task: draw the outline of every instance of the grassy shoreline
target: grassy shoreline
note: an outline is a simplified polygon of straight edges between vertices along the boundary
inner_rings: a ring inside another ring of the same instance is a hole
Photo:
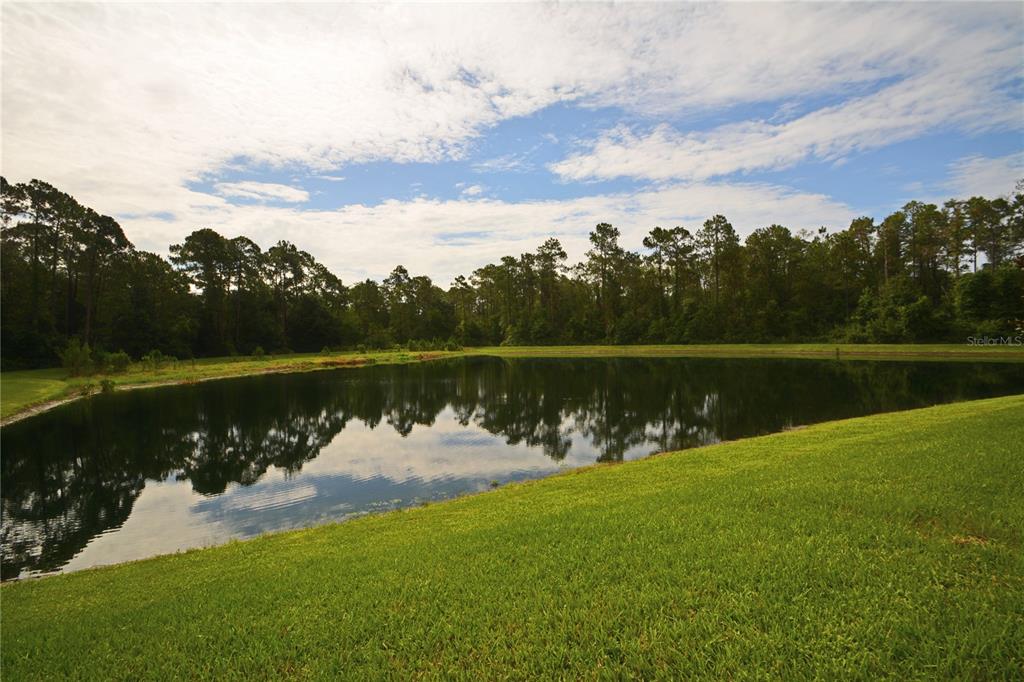
[[[1024,347],[1005,346],[971,346],[960,344],[806,344],[711,344],[624,346],[541,346],[495,347],[468,349],[468,353],[513,357],[705,357],[752,358],[768,357],[791,358],[890,360],[991,361],[1024,362]]]
[[[115,390],[131,390],[271,373],[290,373],[365,366],[371,364],[397,364],[456,356],[462,353],[441,351],[419,352],[395,351],[381,351],[364,353],[310,354],[296,354],[254,359],[244,357],[199,359],[195,361],[179,361],[159,369],[149,369],[136,364],[126,373],[71,377],[62,369],[50,369],[7,372],[0,374],[0,425],[6,425],[72,400],[95,394],[99,389],[99,382],[105,379],[112,380]]]
[[[551,346],[470,348],[459,352],[436,351],[425,352],[385,351],[362,353],[351,352],[332,354],[294,354],[257,360],[243,357],[217,358],[177,362],[175,366],[155,370],[136,365],[127,373],[87,377],[69,378],[64,370],[52,369],[6,372],[0,374],[0,427],[69,401],[95,393],[101,379],[110,379],[118,391],[162,385],[188,383],[256,374],[312,371],[370,364],[393,364],[464,355],[488,355],[500,357],[712,357],[753,358],[761,357],[938,361],[1024,362],[1024,349],[1010,346],[971,346],[956,344],[705,344],[701,345],[649,346]]]
[[[1016,444],[1024,441],[1024,395],[850,419],[616,465],[602,465],[424,507],[105,568],[3,586],[2,666],[13,679],[174,677],[185,672],[199,678],[562,677],[670,677],[1011,678],[1024,671],[1024,471]]]

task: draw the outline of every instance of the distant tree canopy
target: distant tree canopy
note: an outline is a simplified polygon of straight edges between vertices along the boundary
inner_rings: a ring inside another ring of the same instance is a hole
[[[730,221],[718,214],[696,229],[654,227],[644,239],[642,253],[623,249],[618,228],[602,222],[590,233],[591,248],[582,262],[571,266],[558,239],[548,239],[533,252],[507,257],[455,279],[448,291],[398,265],[383,282],[368,280],[347,286],[310,254],[283,240],[264,251],[248,237],[226,238],[210,228],[198,229],[170,248],[170,259],[135,249],[113,218],[100,215],[44,181],[10,184],[2,178],[2,258],[0,280],[3,367],[52,366],[71,339],[95,349],[123,350],[135,358],[154,350],[180,358],[251,353],[256,350],[304,352],[361,346],[384,347],[418,341],[453,341],[467,345],[497,344],[654,343],[810,341],[887,342],[962,341],[969,335],[1011,336],[1024,321],[1024,186],[1009,197],[951,200],[940,206],[913,201],[880,222],[858,217],[843,231],[796,232],[776,224],[753,231],[742,243]]]

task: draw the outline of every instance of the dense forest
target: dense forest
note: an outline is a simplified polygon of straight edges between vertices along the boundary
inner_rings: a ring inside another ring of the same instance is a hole
[[[347,286],[313,256],[284,240],[265,250],[245,236],[228,238],[210,229],[198,229],[169,248],[170,259],[134,248],[115,219],[100,214],[44,181],[10,184],[3,178],[0,296],[3,368],[56,365],[70,343],[100,352],[123,351],[136,358],[155,351],[180,358],[256,353],[307,352],[341,348],[444,345],[818,341],[879,342],[965,341],[967,337],[1017,335],[1024,322],[1024,184],[1010,197],[951,200],[940,206],[912,201],[880,222],[862,216],[840,231],[795,232],[776,223],[754,231],[742,242],[727,218],[716,214],[694,229],[653,227],[637,253],[621,247],[619,230],[605,222],[594,227],[585,261],[571,265],[558,239],[548,239],[534,252],[508,256],[455,279],[447,290],[399,265],[382,282],[367,280]]]

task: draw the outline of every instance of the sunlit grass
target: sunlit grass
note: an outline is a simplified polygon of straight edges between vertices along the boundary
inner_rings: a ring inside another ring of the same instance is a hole
[[[473,352],[504,356],[634,356],[752,357],[819,358],[901,360],[971,360],[1024,362],[1024,347],[1009,345],[973,346],[966,344],[855,344],[796,343],[792,344],[708,344],[615,346],[604,345],[492,347],[473,349]]]
[[[135,563],[6,585],[3,589],[2,657],[5,679],[265,678],[634,678],[1012,679],[1024,669],[1024,395],[835,422],[617,465],[600,466],[424,507]]]
[[[63,395],[67,389],[66,372],[60,369],[37,370],[6,372],[0,374],[0,418],[13,414],[29,406],[57,398]]]

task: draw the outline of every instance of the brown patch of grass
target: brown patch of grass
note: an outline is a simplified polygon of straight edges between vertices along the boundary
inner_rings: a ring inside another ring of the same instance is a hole
[[[366,358],[346,358],[344,359],[335,359],[327,360],[319,364],[322,366],[331,367],[356,366],[367,364]]]
[[[962,546],[974,545],[979,546],[986,546],[990,544],[991,540],[980,536],[968,534],[964,535],[954,534],[951,538],[951,543]]]

